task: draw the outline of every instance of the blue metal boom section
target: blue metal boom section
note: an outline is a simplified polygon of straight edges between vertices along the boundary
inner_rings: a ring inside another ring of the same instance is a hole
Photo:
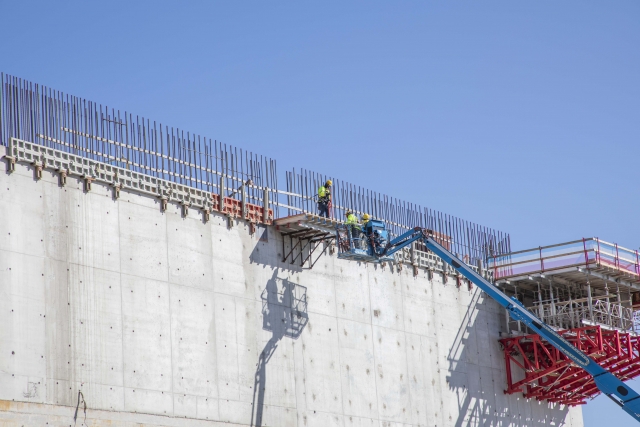
[[[640,395],[611,373],[603,368],[581,351],[575,347],[529,311],[516,298],[510,298],[494,285],[482,277],[461,260],[434,240],[431,236],[431,231],[417,227],[390,241],[380,255],[389,256],[403,248],[418,240],[422,240],[426,247],[480,288],[501,305],[507,309],[511,317],[515,320],[521,321],[560,351],[577,365],[593,376],[596,385],[600,391],[608,396],[635,419],[640,422]]]

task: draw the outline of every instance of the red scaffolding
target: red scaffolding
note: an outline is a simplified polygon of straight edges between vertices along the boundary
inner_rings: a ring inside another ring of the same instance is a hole
[[[504,349],[508,387],[505,393],[509,394],[522,392],[525,397],[573,406],[583,404],[600,393],[592,377],[582,369],[575,365],[564,355],[536,334],[501,339],[500,341]],[[592,358],[601,366],[614,374],[623,381],[637,377],[640,373],[640,337],[628,332],[604,329],[599,326],[589,326],[580,328],[558,331],[563,337]]]

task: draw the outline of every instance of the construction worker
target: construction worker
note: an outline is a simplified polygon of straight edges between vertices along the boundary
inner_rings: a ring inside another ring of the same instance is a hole
[[[369,222],[371,218],[369,214],[365,213],[364,213],[361,218],[362,228],[361,232],[363,236],[363,237],[368,234],[365,233],[367,233],[366,226],[368,222]]]
[[[360,239],[362,230],[357,218],[350,209],[345,212],[346,217],[346,221],[345,223],[350,230],[352,239]]]
[[[364,228],[367,224],[371,218],[369,214],[365,213],[362,216],[361,220]]]
[[[327,180],[324,185],[321,185],[318,190],[318,206],[319,216],[329,218],[330,214],[331,203],[332,201],[331,194],[332,180]]]
[[[371,231],[366,228],[367,224],[371,219],[370,215],[366,213],[364,213],[361,218],[362,225],[361,236],[362,240],[361,245],[363,249],[366,249],[367,241],[368,243],[370,235],[369,232]]]

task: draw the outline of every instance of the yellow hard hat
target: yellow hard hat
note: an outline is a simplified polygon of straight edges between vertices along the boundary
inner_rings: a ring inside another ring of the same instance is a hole
[[[332,186],[332,180],[327,180],[326,182],[326,186]]]
[[[362,219],[364,220],[368,220],[370,219],[370,215],[366,213],[364,215],[363,213]]]

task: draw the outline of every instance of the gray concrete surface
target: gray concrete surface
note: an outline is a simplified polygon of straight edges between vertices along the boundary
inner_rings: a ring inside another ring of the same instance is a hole
[[[54,174],[45,170],[42,180],[35,182],[31,168],[20,164],[12,175],[5,173],[3,163],[0,172],[0,426],[47,425],[71,426],[80,390],[87,404],[86,421],[81,404],[76,425],[231,426],[327,427],[494,426],[582,425],[581,409],[551,406],[502,393],[506,383],[502,356],[497,340],[504,316],[502,309],[477,291],[444,283],[439,273],[430,281],[424,271],[414,278],[411,270],[360,264],[325,255],[312,270],[303,270],[281,262],[282,241],[273,226],[266,230],[267,241],[260,241],[242,221],[229,230],[223,217],[214,214],[206,225],[196,210],[183,219],[177,205],[162,214],[157,200],[126,192],[115,202],[110,189],[95,184],[91,193],[84,193],[81,182],[71,179],[63,189]]]

